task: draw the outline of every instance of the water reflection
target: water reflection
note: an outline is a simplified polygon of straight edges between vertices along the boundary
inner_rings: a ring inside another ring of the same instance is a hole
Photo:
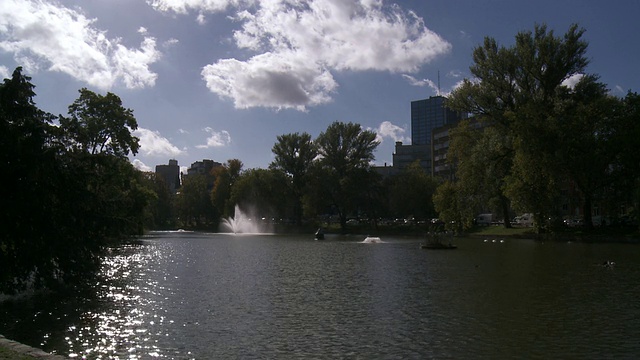
[[[52,298],[43,294],[28,301],[0,302],[0,334],[75,358],[103,359],[198,358],[359,357],[363,358],[572,357],[584,358],[603,357],[624,358],[640,352],[638,341],[640,309],[637,299],[640,294],[640,248],[631,245],[543,244],[530,241],[484,242],[477,239],[457,239],[458,250],[443,252],[418,249],[420,239],[385,238],[383,244],[361,245],[362,237],[329,237],[321,242],[302,236],[241,236],[189,233],[164,233],[142,239],[142,244],[123,246],[105,257],[102,272],[92,288],[79,295]],[[603,258],[617,261],[614,269],[601,266]]]

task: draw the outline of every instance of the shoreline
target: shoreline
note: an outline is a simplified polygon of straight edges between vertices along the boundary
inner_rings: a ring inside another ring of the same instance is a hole
[[[56,355],[48,353],[40,349],[8,339],[2,335],[0,335],[0,360],[10,360],[14,359],[25,360],[33,359],[46,360],[62,360],[67,358],[60,355]]]

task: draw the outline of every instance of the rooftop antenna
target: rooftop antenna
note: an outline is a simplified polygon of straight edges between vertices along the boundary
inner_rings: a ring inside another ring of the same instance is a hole
[[[440,73],[438,69],[438,79],[437,77],[438,81],[437,86],[438,87],[437,91],[437,95],[439,96],[441,95],[440,82]]]

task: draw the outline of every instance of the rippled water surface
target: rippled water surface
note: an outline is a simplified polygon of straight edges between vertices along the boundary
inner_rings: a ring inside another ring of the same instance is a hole
[[[420,250],[420,239],[383,237],[384,243],[362,244],[363,237],[328,236],[325,241],[313,241],[312,236],[243,235],[167,232],[146,236],[140,245],[122,246],[105,258],[103,277],[85,295],[64,297],[45,295],[0,303],[0,334],[71,357],[136,359],[159,358],[191,359],[254,358],[485,358],[525,357],[530,358],[632,358],[640,355],[640,249],[638,245],[612,244],[538,243],[526,239],[492,243],[477,239],[457,239],[458,250]],[[600,265],[605,259],[617,262],[611,269]]]

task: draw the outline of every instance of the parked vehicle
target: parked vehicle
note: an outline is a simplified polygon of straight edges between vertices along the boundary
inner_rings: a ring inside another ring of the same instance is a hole
[[[492,224],[492,214],[488,213],[486,214],[479,214],[476,218],[476,224],[482,226],[488,226]]]
[[[514,225],[529,227],[533,226],[534,222],[534,218],[532,213],[526,213],[520,216],[516,216],[513,221]]]

